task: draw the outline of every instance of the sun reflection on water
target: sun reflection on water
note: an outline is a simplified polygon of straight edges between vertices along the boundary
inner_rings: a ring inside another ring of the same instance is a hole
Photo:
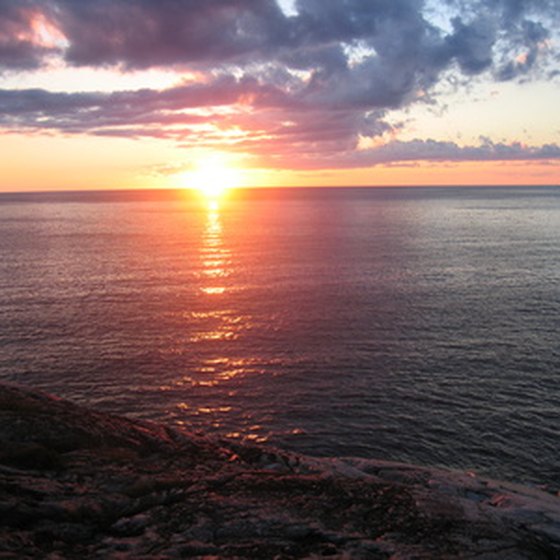
[[[220,295],[225,293],[227,288],[223,282],[232,273],[231,252],[225,246],[223,236],[223,229],[221,221],[220,208],[219,204],[217,200],[208,201],[207,219],[200,250],[201,264],[201,269],[200,274],[206,278],[214,280],[211,284],[201,283],[200,290],[207,295]]]
[[[264,374],[271,365],[259,355],[246,355],[246,346],[238,342],[254,329],[253,319],[244,302],[243,293],[245,289],[240,276],[239,256],[235,250],[235,234],[229,222],[225,200],[207,200],[204,207],[204,217],[200,232],[197,265],[194,276],[195,283],[192,304],[178,313],[188,330],[180,349],[188,364],[174,380],[173,386],[178,392],[178,398],[172,412],[176,425],[193,427],[203,423],[205,427],[220,430],[234,417],[249,418],[250,414],[235,404],[238,395],[243,389],[246,378]],[[255,441],[266,441],[264,429],[247,420],[247,426],[239,431],[238,435],[231,434],[227,436]]]
[[[252,328],[251,317],[233,304],[233,295],[243,288],[235,284],[235,267],[234,256],[225,238],[222,220],[222,208],[218,200],[209,200],[206,207],[206,218],[199,249],[198,292],[197,308],[184,314],[189,324],[193,326],[188,341],[195,345],[194,350],[196,354],[202,354],[199,363],[193,367],[188,377],[192,386],[214,386],[221,382],[231,379],[243,372],[250,361],[232,357],[232,344]]]
[[[225,293],[226,289],[226,287],[222,286],[211,286],[207,287],[200,287],[201,291],[208,295],[212,295],[221,294]]]

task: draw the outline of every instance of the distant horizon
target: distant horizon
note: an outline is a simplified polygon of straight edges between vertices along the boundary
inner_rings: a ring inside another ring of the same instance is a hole
[[[226,192],[246,191],[301,190],[309,190],[322,189],[326,190],[367,189],[494,189],[560,188],[560,184],[464,184],[436,185],[425,184],[409,185],[405,184],[399,185],[317,185],[295,186],[240,186],[229,188]],[[79,194],[128,193],[138,192],[151,193],[200,193],[200,189],[193,187],[147,187],[139,188],[135,187],[127,188],[114,188],[68,189],[55,189],[7,191],[0,190],[0,196],[7,195],[31,195],[54,194]]]

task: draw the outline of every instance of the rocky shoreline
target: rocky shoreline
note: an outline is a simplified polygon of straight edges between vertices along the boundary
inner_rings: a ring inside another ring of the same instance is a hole
[[[164,426],[105,414],[23,387],[0,384],[0,559],[17,558],[133,558],[221,558],[274,559],[304,558],[425,559],[448,558],[506,559],[560,559],[560,498],[532,488],[477,477],[473,474],[379,461],[352,459],[316,459],[261,446],[250,446],[208,438]]]

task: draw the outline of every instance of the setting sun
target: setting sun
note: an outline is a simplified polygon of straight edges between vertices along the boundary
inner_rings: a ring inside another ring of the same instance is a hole
[[[199,159],[193,170],[180,173],[180,182],[182,187],[187,188],[196,189],[209,198],[219,198],[226,190],[240,186],[242,182],[241,171],[230,163],[224,154],[214,154],[201,159]]]

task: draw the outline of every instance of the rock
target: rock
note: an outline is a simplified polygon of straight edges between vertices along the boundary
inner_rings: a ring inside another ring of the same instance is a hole
[[[22,443],[6,441],[0,451],[0,464],[11,465],[25,469],[32,469],[36,468],[43,469],[54,469],[62,467],[62,462],[59,453],[40,444],[34,443]]]
[[[207,438],[162,426],[99,413],[42,393],[10,385],[0,385],[0,558],[202,558],[322,558],[407,559],[416,558],[531,559],[560,558],[560,499],[537,489],[480,478],[475,475],[403,464],[359,459],[317,459],[256,445],[244,445]]]
[[[120,536],[137,536],[142,534],[149,523],[149,517],[143,514],[139,514],[129,518],[121,518],[111,526],[109,530],[113,535]]]

